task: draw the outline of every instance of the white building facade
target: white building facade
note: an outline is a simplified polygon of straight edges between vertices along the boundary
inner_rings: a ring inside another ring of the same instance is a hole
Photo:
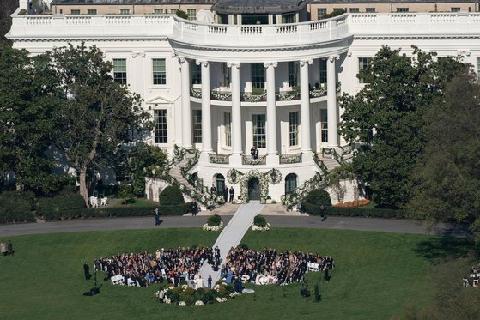
[[[148,142],[173,154],[174,146],[187,149],[196,148],[201,152],[198,161],[190,171],[208,188],[213,184],[220,188],[233,186],[240,201],[256,199],[281,201],[284,195],[304,189],[321,170],[318,159],[330,170],[336,164],[330,155],[334,149],[340,154],[345,143],[337,132],[342,113],[337,103],[339,93],[355,94],[363,85],[356,75],[384,44],[411,55],[413,45],[423,50],[437,52],[439,56],[461,56],[464,61],[476,66],[480,55],[480,13],[392,13],[388,14],[348,14],[325,20],[278,24],[243,25],[206,23],[187,21],[171,15],[118,15],[102,16],[24,15],[14,14],[12,28],[6,36],[14,41],[14,46],[38,54],[57,47],[84,42],[99,47],[114,66],[113,77],[144,97],[144,109],[150,111],[156,127]],[[354,200],[356,185],[352,182],[341,195],[333,195],[333,201]],[[258,149],[258,159],[252,159],[251,151],[254,146]],[[149,195],[158,193],[148,189]]]

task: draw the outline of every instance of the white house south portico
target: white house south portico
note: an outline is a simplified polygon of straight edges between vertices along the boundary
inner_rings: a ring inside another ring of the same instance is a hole
[[[259,6],[249,7],[247,1],[218,0],[210,11],[201,13],[215,23],[187,21],[172,15],[155,14],[145,15],[28,15],[16,13],[12,17],[13,25],[7,37],[14,41],[14,46],[38,54],[55,47],[83,42],[99,47],[113,64],[113,77],[143,97],[145,109],[151,113],[155,128],[148,142],[164,149],[172,156],[177,149],[199,151],[199,159],[184,170],[186,179],[207,188],[213,184],[233,186],[240,201],[249,200],[248,189],[258,188],[260,198],[280,201],[285,194],[299,193],[319,183],[324,166],[330,169],[339,163],[332,159],[332,150],[341,155],[343,145],[338,130],[342,112],[336,100],[341,92],[353,94],[362,88],[362,80],[356,76],[383,45],[400,48],[408,55],[413,44],[426,51],[436,51],[441,56],[462,56],[464,61],[476,66],[480,54],[480,15],[475,13],[447,13],[351,14],[318,21],[308,21],[304,1],[278,0],[259,1]],[[346,183],[346,193],[332,196],[333,200],[349,200],[354,197],[353,184]],[[258,158],[251,158],[252,146],[258,150]],[[148,188],[159,188],[151,183]]]

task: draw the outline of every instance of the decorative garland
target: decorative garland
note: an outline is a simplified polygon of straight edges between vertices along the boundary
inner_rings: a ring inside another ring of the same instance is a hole
[[[243,173],[235,169],[230,169],[227,173],[227,181],[231,184],[240,184],[240,191],[239,200],[245,203],[248,199],[248,181],[252,178],[256,178],[259,180],[260,190],[260,200],[263,204],[265,202],[268,196],[269,187],[269,183],[276,184],[280,183],[282,180],[282,176],[281,172],[277,169],[274,168],[266,172],[261,172],[257,170],[253,170]]]

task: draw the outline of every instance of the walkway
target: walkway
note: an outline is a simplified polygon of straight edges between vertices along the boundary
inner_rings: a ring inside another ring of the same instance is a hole
[[[233,247],[238,245],[253,222],[254,217],[265,207],[257,201],[252,201],[248,203],[240,205],[240,206],[232,218],[221,232],[212,248],[218,247],[220,249],[221,261],[225,261],[229,250]],[[204,263],[199,273],[204,281],[204,286],[208,286],[207,280],[209,276],[211,276],[213,285],[220,279],[220,270],[214,271],[209,263]]]
[[[432,227],[428,224],[421,221],[367,218],[357,217],[328,217],[324,222],[319,216],[289,216],[273,215],[266,218],[273,228],[278,227],[312,228],[325,229],[351,230],[406,233],[434,235],[441,235],[446,233],[453,236],[465,236],[467,228],[445,224],[438,224]],[[0,237],[7,237],[21,235],[69,232],[104,231],[140,229],[167,228],[201,227],[206,221],[208,217],[204,216],[170,216],[162,217],[162,224],[158,227],[154,227],[154,221],[153,217],[137,217],[94,219],[49,222],[43,223],[31,223],[11,225],[0,225]],[[230,220],[232,216],[221,216],[225,224]]]

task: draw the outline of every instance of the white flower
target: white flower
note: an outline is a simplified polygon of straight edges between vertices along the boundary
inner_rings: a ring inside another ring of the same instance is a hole
[[[198,299],[195,303],[196,306],[203,306],[204,305],[203,301],[199,300]]]
[[[181,301],[177,304],[180,306],[186,306],[186,305],[185,301]]]

